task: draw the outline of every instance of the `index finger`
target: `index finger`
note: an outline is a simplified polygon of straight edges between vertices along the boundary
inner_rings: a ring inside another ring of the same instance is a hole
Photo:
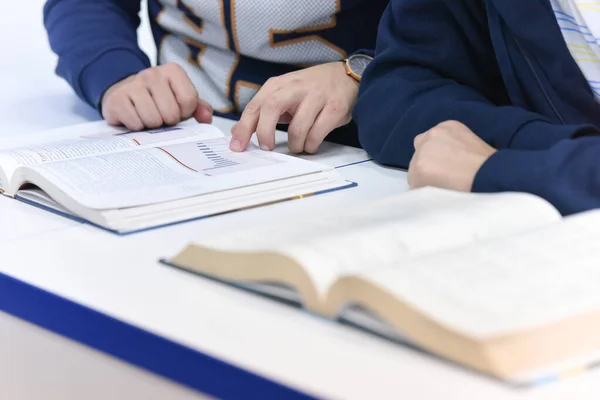
[[[236,151],[244,151],[247,147],[250,140],[257,127],[261,108],[259,104],[259,100],[255,98],[247,105],[243,112],[239,121],[234,126],[231,131],[232,135],[232,138],[230,146],[231,150]]]
[[[272,78],[263,85],[258,92],[246,106],[243,111],[239,121],[234,126],[231,132],[233,137],[232,138],[230,146],[232,151],[244,151],[247,147],[253,134],[255,133],[259,123],[260,115],[264,100],[273,93],[279,90],[280,86],[280,79],[274,79]]]
[[[264,103],[261,108],[256,132],[261,149],[266,150],[273,150],[275,146],[275,137],[277,124],[281,116],[295,109],[300,103],[305,94],[303,91],[293,90],[280,90],[269,97]]]

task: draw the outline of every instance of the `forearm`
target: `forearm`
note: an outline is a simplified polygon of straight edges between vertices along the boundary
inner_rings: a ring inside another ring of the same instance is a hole
[[[496,152],[481,168],[477,174],[473,186],[473,192],[492,192],[513,191],[528,192],[546,199],[554,205],[562,214],[567,215],[600,207],[600,136],[596,135],[561,141],[550,148],[545,150],[524,150],[506,149]]]
[[[58,56],[57,74],[65,79],[82,99],[92,106],[97,108],[106,89],[119,80],[136,73],[150,66],[149,60],[138,46],[136,31],[139,21],[140,0],[105,0],[101,1],[83,0],[48,0],[44,9],[44,22],[48,35],[51,48]]]

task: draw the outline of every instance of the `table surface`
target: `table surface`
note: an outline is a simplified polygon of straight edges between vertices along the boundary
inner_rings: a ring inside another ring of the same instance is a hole
[[[316,210],[336,209],[341,205],[362,204],[378,197],[407,191],[406,174],[368,162],[339,169],[346,178],[360,183],[357,188],[222,216],[129,236],[118,237],[84,224],[77,223],[6,198],[0,198],[0,236],[1,272],[118,319],[282,383],[321,396],[335,398],[396,398],[519,399],[595,398],[600,388],[600,370],[549,385],[529,390],[517,390],[415,351],[373,337],[362,332],[328,322],[275,302],[192,276],[157,263],[158,258],[172,255],[191,240],[259,225],[270,220],[310,215]],[[155,375],[0,312],[0,397],[14,399],[45,398],[50,399],[101,398],[188,399],[200,397],[197,393]],[[30,0],[0,7],[0,26],[5,38],[20,38],[0,41],[0,105],[1,137],[30,134],[38,131],[99,119],[97,113],[76,99],[68,86],[52,74],[56,60],[49,50],[41,21],[42,0]],[[366,155],[359,150],[328,146],[317,159],[335,166],[365,159]],[[151,39],[142,25],[142,45],[152,55]],[[217,120],[216,124],[226,132],[231,126],[229,121]]]

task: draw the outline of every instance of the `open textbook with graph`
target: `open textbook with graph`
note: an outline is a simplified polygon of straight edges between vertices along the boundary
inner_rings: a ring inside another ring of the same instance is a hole
[[[309,161],[272,152],[265,152],[252,146],[244,153],[235,153],[229,150],[228,140],[220,130],[212,125],[194,124],[141,132],[128,132],[94,124],[89,126],[78,126],[33,136],[15,144],[0,141],[0,191],[7,196],[120,233],[128,233],[187,220],[194,219],[353,186],[342,178],[333,168]]]
[[[406,341],[429,352],[502,379],[521,384],[537,383],[584,370],[600,362],[600,210],[564,218],[544,199],[524,193],[475,194],[424,188],[402,194],[383,198],[356,207],[316,214],[312,217],[218,236],[199,236],[197,240],[182,244],[182,250],[164,262],[170,265],[246,289],[298,304],[311,312],[333,319],[339,319],[395,340]]]

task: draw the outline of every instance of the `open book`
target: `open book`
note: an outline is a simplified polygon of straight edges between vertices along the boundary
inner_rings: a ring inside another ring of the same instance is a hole
[[[16,147],[0,141],[0,191],[7,196],[68,216],[74,217],[118,233],[127,233],[188,220],[353,186],[341,178],[333,168],[321,164],[252,147],[242,154],[229,151],[228,141],[219,129],[211,125],[187,125],[142,132],[131,132],[108,129],[98,131],[98,124],[95,129],[75,128],[52,134],[36,136],[37,141],[26,140]]]
[[[532,195],[515,193],[491,194],[470,194],[425,188],[373,202],[360,207],[251,231],[234,233],[189,244],[165,263],[198,274],[300,305],[309,311],[333,319],[340,319],[395,340],[407,341],[429,352],[501,379],[521,384],[556,378],[558,371],[573,371],[600,359],[600,211],[564,218],[548,203]]]

